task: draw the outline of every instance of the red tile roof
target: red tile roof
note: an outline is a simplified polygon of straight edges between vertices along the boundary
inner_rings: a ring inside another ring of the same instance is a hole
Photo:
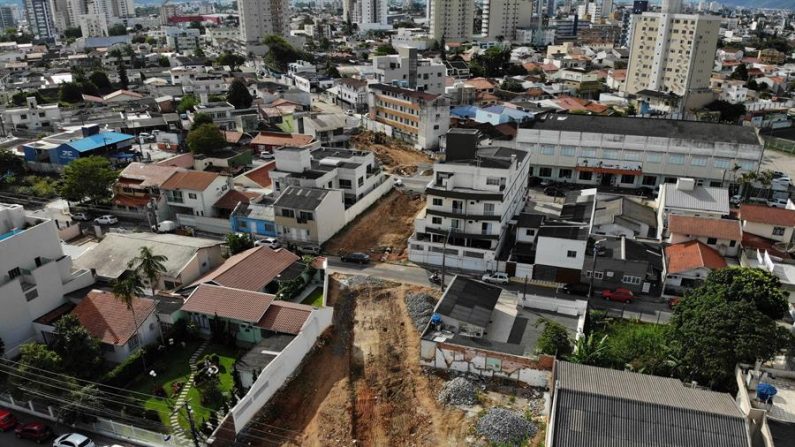
[[[157,162],[156,165],[165,166],[169,166],[180,167],[188,169],[193,168],[194,164],[194,156],[190,153],[185,153]]]
[[[791,210],[783,208],[768,207],[764,205],[742,204],[739,211],[739,216],[741,220],[746,220],[750,222],[789,227],[795,226],[795,210]]]
[[[182,311],[214,316],[246,322],[253,324],[259,322],[274,299],[274,295],[206,284],[202,284],[195,289],[182,307]]]
[[[220,266],[195,282],[194,284],[198,284],[211,282],[217,285],[251,291],[260,291],[286,269],[300,260],[298,256],[285,249],[273,250],[266,246],[252,248],[232,256]]]
[[[668,220],[668,228],[671,233],[687,235],[699,237],[712,237],[720,239],[739,241],[742,239],[742,234],[740,222],[736,220],[722,219],[677,215],[671,215]]]
[[[676,244],[666,247],[667,270],[669,274],[673,274],[687,272],[697,268],[707,268],[713,270],[719,269],[727,266],[724,258],[714,249],[698,241],[689,241],[682,243]]]
[[[178,172],[174,174],[165,182],[161,185],[161,189],[170,190],[182,189],[198,191],[204,191],[215,179],[219,177],[219,173],[198,171],[187,171],[185,172]]]
[[[242,191],[231,189],[224,194],[213,206],[216,208],[228,210],[233,210],[239,202],[250,203],[251,200],[260,196],[260,194],[255,192]]]
[[[166,165],[154,164],[146,164],[137,162],[133,162],[123,169],[119,175],[119,182],[123,182],[126,180],[136,180],[142,187],[151,186],[160,186],[176,172],[182,170],[178,167]],[[191,166],[193,161],[191,158]]]
[[[244,173],[243,176],[247,177],[250,180],[264,188],[269,187],[272,183],[269,172],[276,168],[276,161],[271,161]]]
[[[755,249],[768,251],[770,255],[785,259],[789,259],[792,257],[786,252],[777,248],[776,247],[777,241],[770,240],[750,233],[743,233],[742,242],[742,247],[745,249]]]
[[[253,138],[250,144],[267,146],[280,147],[284,146],[299,147],[304,146],[312,142],[314,138],[310,135],[300,134],[295,134],[275,132],[260,132],[257,136]]]
[[[243,133],[234,131],[223,131],[223,133],[227,143],[232,144],[238,144],[243,137],[244,135]]]
[[[314,308],[312,306],[282,301],[274,301],[267,310],[256,326],[276,332],[292,334],[298,334]]]
[[[482,77],[477,77],[479,78],[474,78],[463,81],[465,85],[471,87],[475,88],[477,90],[486,90],[493,89],[497,86],[495,83],[487,79]]]
[[[121,346],[126,344],[135,333],[136,325],[140,327],[151,314],[155,311],[156,305],[154,300],[146,298],[134,298],[132,304],[135,315],[135,322],[133,318],[133,313],[113,293],[97,290],[92,290],[86,296],[74,309],[72,313],[77,316],[81,323],[91,334],[99,339],[104,343]]]

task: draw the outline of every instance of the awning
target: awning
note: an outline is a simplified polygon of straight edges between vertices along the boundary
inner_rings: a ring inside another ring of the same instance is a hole
[[[622,169],[618,168],[596,167],[582,166],[578,166],[574,169],[577,171],[586,172],[592,172],[600,174],[628,175],[633,175],[637,176],[642,174],[642,170]]]

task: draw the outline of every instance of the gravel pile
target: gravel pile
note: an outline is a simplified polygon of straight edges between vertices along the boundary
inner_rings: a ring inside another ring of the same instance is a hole
[[[372,276],[358,275],[354,275],[342,281],[342,283],[346,285],[350,288],[365,287],[370,287],[379,288],[387,286],[387,282],[378,278]]]
[[[423,330],[427,325],[432,315],[435,303],[433,299],[430,295],[423,293],[412,293],[405,296],[404,300],[406,304],[408,312],[411,318],[418,330]]]
[[[458,377],[445,383],[438,395],[437,400],[441,403],[447,405],[474,405],[478,402],[476,388],[470,381],[462,377]]]
[[[543,398],[535,398],[528,401],[528,409],[530,413],[534,416],[539,416],[543,415],[545,407],[545,402]]]
[[[477,432],[491,442],[506,445],[519,445],[525,440],[535,435],[537,429],[535,425],[516,412],[502,408],[491,408],[477,422]]]

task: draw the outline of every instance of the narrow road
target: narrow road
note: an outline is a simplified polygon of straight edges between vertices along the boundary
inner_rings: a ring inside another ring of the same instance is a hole
[[[91,439],[99,447],[113,446],[116,447],[134,447],[138,445],[136,444],[114,440],[110,438],[74,429],[65,425],[56,423],[49,421],[43,421],[25,413],[14,411],[14,414],[19,422],[24,423],[38,421],[44,422],[51,427],[57,436],[67,433],[77,432],[85,435]],[[0,446],[5,447],[28,447],[36,445],[33,441],[17,439],[12,431],[0,433]],[[45,443],[51,445],[52,439]]]

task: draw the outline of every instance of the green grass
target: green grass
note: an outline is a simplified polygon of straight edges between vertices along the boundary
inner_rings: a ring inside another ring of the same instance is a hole
[[[170,428],[169,418],[173,411],[173,406],[177,397],[174,393],[172,387],[175,382],[185,383],[190,374],[189,359],[202,342],[189,342],[185,348],[179,348],[169,352],[152,365],[148,365],[148,369],[154,369],[158,374],[156,379],[142,373],[136,380],[127,385],[127,389],[151,395],[157,386],[162,386],[166,393],[167,399],[153,397],[147,400],[144,405],[144,409],[157,411],[164,426]],[[235,385],[232,376],[233,367],[239,351],[237,348],[230,348],[226,346],[212,343],[206,348],[202,356],[215,354],[219,355],[220,371],[219,375],[221,391],[225,394],[229,394]],[[211,411],[218,410],[221,405],[216,405],[206,408],[201,402],[201,394],[195,386],[188,392],[188,401],[194,411],[194,420],[197,425],[208,419]],[[185,429],[189,427],[184,409],[180,409],[180,422]]]
[[[317,307],[323,307],[323,289],[317,286],[314,291],[307,296],[301,303],[302,304],[309,305]]]

